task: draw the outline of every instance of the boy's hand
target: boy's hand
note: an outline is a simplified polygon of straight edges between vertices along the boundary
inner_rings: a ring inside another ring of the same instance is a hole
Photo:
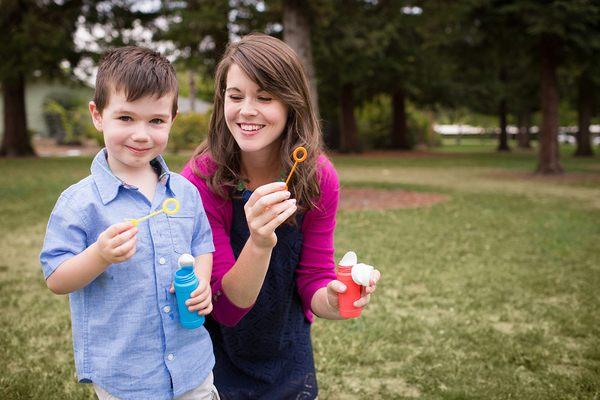
[[[112,225],[100,234],[96,243],[100,256],[109,264],[121,262],[128,260],[135,254],[136,250],[137,236],[138,228],[133,226],[132,222],[123,222]]]
[[[186,302],[189,311],[192,312],[198,311],[198,315],[207,315],[211,312],[213,308],[212,301],[212,296],[211,287],[205,279],[198,278],[199,283],[197,288],[191,293],[190,298]],[[172,283],[170,290],[170,293],[175,293],[174,287]]]

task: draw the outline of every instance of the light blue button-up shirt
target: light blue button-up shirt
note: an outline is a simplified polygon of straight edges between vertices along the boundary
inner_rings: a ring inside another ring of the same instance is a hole
[[[197,190],[191,183],[178,174],[169,171],[162,157],[157,158],[156,168],[160,177],[152,203],[136,188],[126,184],[112,174],[106,159],[106,150],[101,150],[93,161],[90,176],[70,187],[61,194],[49,219],[44,245],[40,257],[45,278],[49,276],[66,260],[80,253],[95,242],[100,234],[111,225],[129,218],[138,218],[160,208],[165,198],[174,197],[180,201],[180,211],[173,215],[159,214],[140,223],[136,254],[125,262],[113,264],[87,286],[70,294],[70,300],[75,363],[79,382],[94,382],[114,396],[124,399],[171,399],[199,386],[207,377],[215,364],[211,340],[205,328],[185,329],[180,325],[175,296],[169,293],[179,255],[186,253],[196,256],[214,251],[210,227]]]

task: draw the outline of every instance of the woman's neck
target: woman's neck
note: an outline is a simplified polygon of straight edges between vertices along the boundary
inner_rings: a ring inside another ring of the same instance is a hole
[[[241,160],[242,175],[246,177],[249,181],[247,185],[249,189],[253,190],[260,186],[274,181],[279,178],[281,165],[280,164],[279,156],[278,152],[268,151],[260,152],[242,153]]]

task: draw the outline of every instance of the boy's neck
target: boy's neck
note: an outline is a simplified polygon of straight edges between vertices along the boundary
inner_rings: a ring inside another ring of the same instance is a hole
[[[153,198],[157,182],[158,184],[158,177],[153,167],[149,163],[139,168],[132,168],[122,164],[115,160],[112,160],[111,157],[107,157],[107,160],[112,173],[122,181],[128,185],[137,187],[140,191],[151,203]]]

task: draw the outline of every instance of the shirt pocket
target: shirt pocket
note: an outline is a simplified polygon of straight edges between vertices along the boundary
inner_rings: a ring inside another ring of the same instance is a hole
[[[169,226],[170,234],[174,251],[179,254],[191,253],[191,245],[193,240],[194,226],[195,219],[193,214],[183,214],[179,213],[172,215],[167,215]]]

